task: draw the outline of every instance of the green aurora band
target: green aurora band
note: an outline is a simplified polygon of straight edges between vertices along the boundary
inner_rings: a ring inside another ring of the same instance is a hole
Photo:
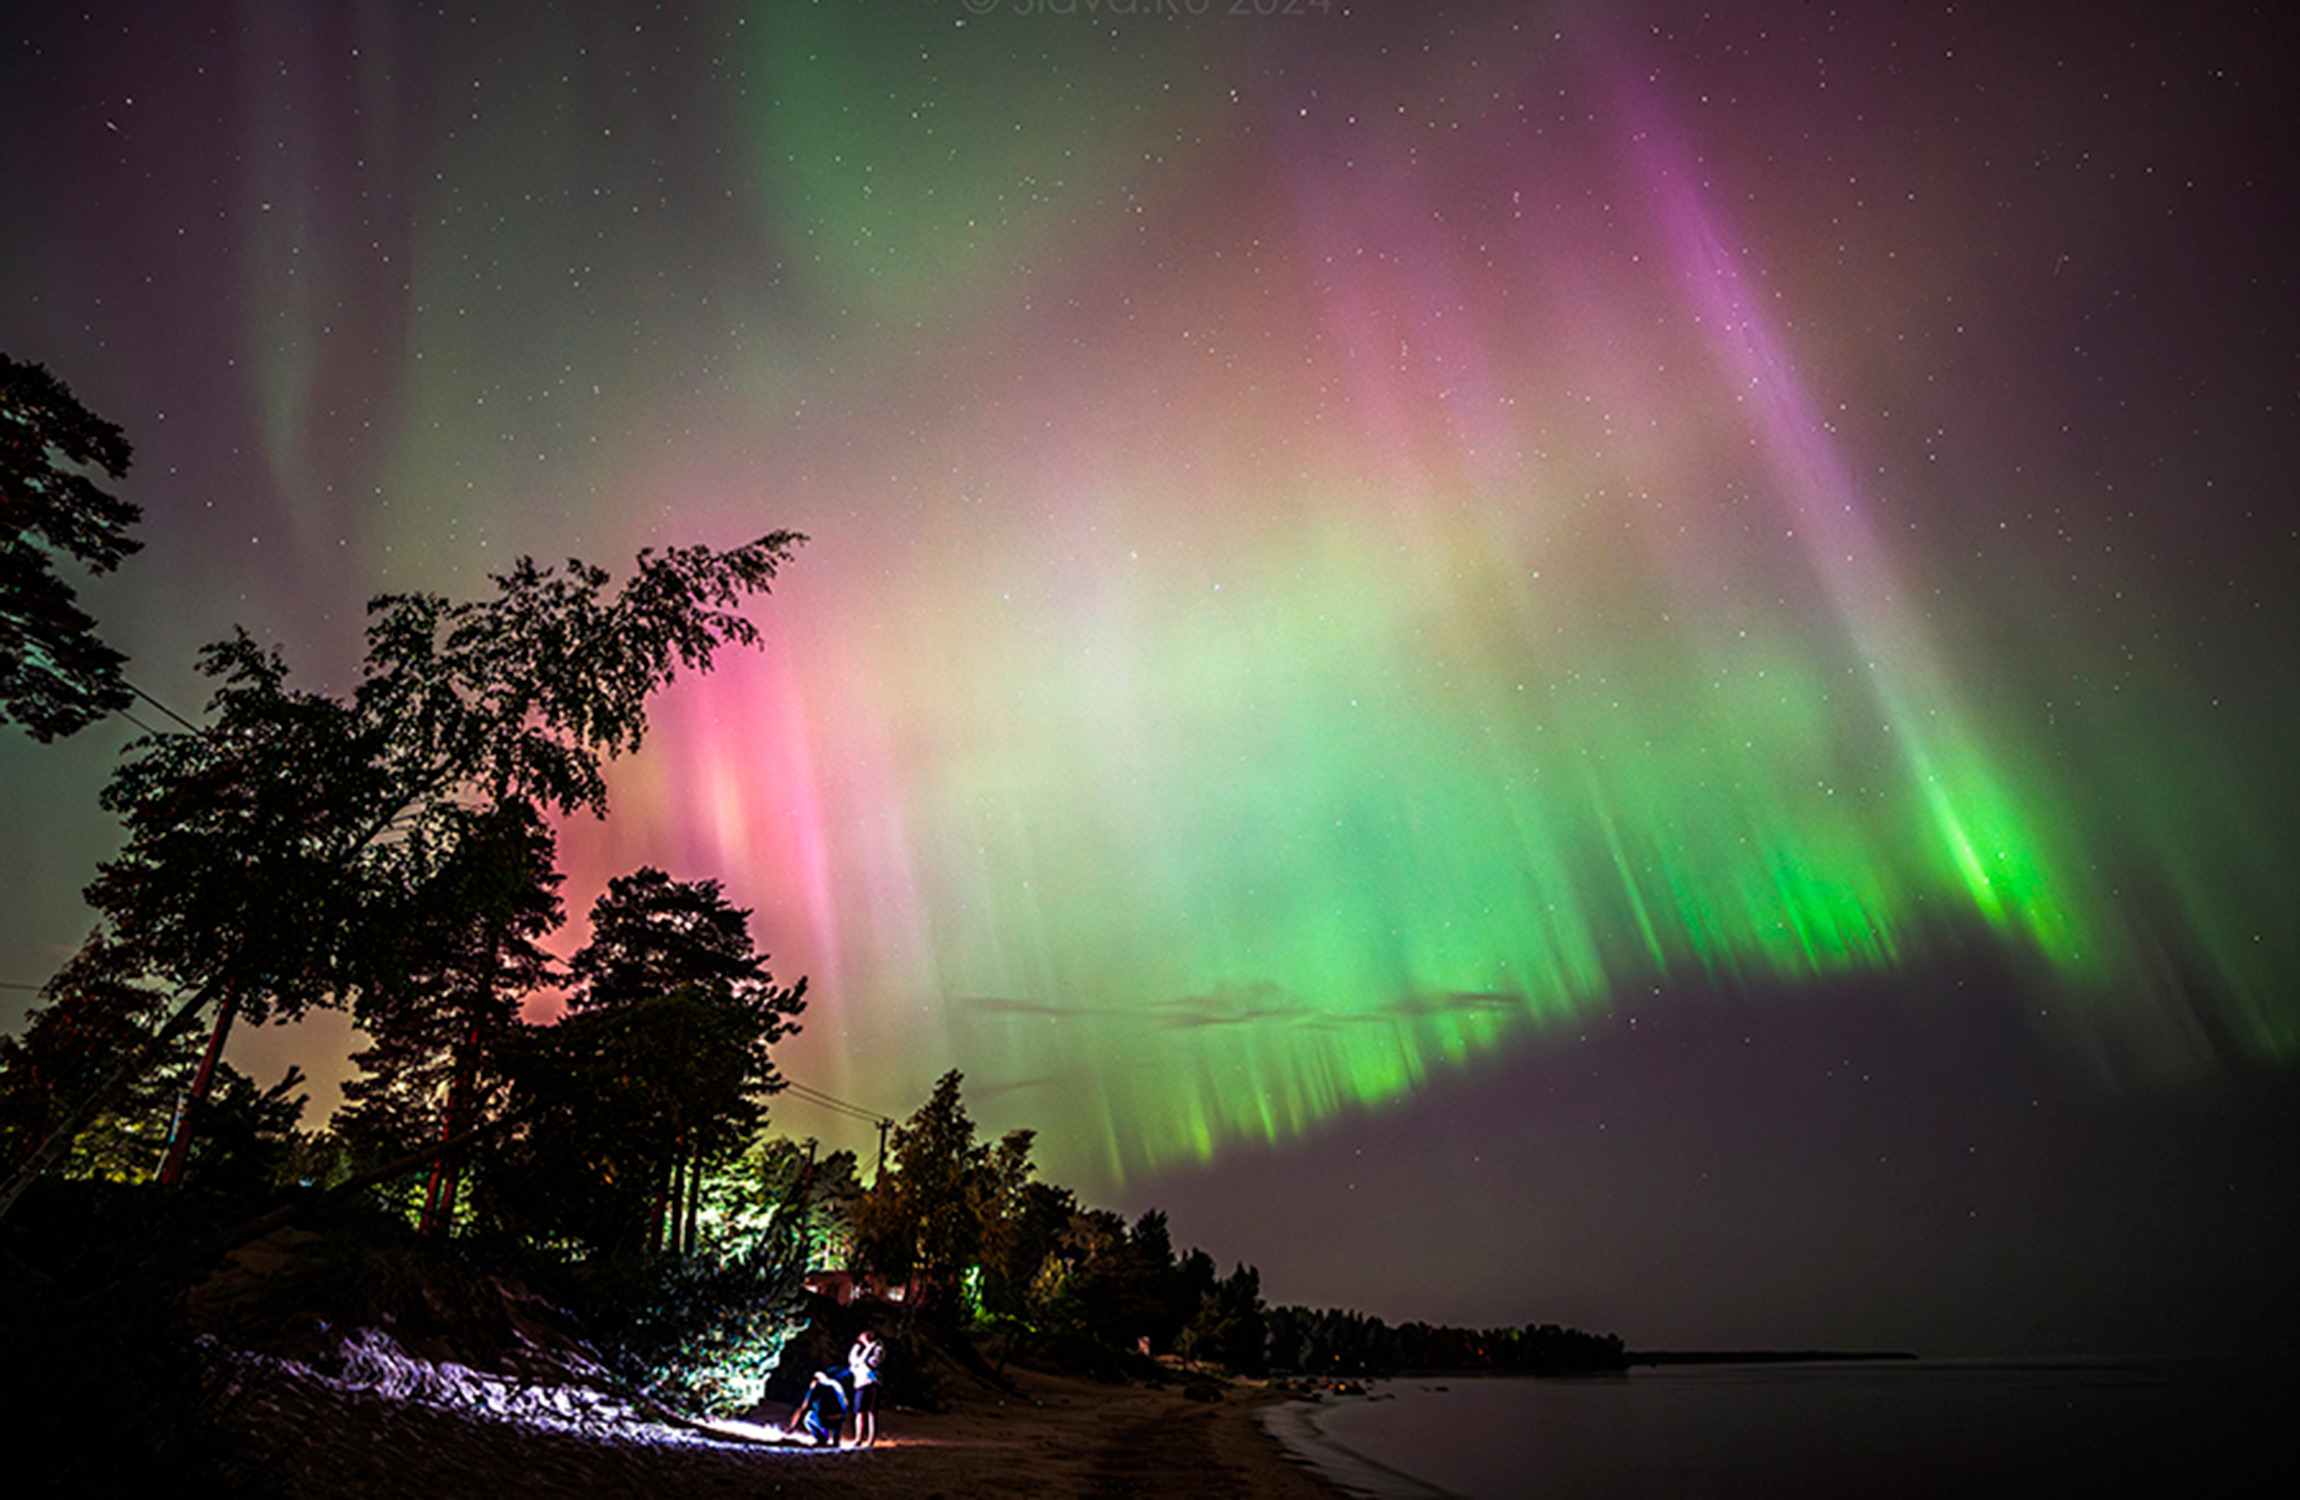
[[[1106,378],[1083,339],[1086,398],[1057,399],[1024,373],[971,413],[987,429],[944,439],[949,474],[904,481],[969,497],[954,515],[923,508],[883,619],[849,622],[831,663],[746,714],[735,691],[681,727],[691,786],[751,777],[810,789],[775,809],[698,806],[695,846],[738,865],[763,828],[817,819],[798,864],[816,872],[814,952],[845,999],[841,1085],[867,1091],[894,1057],[955,1061],[987,1094],[1022,1088],[1055,1158],[1122,1177],[1246,1141],[1279,1141],[1663,985],[1746,990],[1904,968],[1983,938],[2026,960],[2033,1000],[2111,1068],[2177,1074],[2227,1045],[2261,1058],[2291,1054],[2290,957],[2262,944],[2295,873],[2288,852],[2244,844],[2233,804],[2192,819],[2165,805],[2189,756],[2223,757],[2203,724],[2039,734],[2015,674],[1991,670],[1935,622],[1988,606],[1943,577],[1921,605],[1866,517],[1868,503],[1700,199],[1663,123],[1617,89],[1625,170],[1668,267],[1614,290],[1621,310],[1672,304],[1694,383],[1638,392],[1619,366],[1552,326],[1523,362],[1502,347],[1509,281],[1446,268],[1467,232],[1430,245],[1401,205],[1291,193],[1313,332],[1254,302],[1255,317],[1301,341],[1304,366],[1359,400],[1344,419],[1248,381],[1192,368]],[[856,163],[968,159],[899,105],[912,91],[953,105],[947,79],[846,53],[851,67],[787,81],[788,128],[762,127],[831,293],[912,315],[945,271],[963,299],[997,256],[1060,252],[1049,195],[1002,219],[1016,239],[991,253],[951,200],[988,205],[1047,165],[1008,160],[899,187]],[[1657,444],[1579,428],[1543,363],[1616,384]],[[1426,353],[1461,307],[1413,283],[1429,273],[1481,281],[1487,348]],[[1109,132],[1058,120],[1025,138],[1097,154]],[[798,715],[802,750],[761,755],[761,717]],[[1382,250],[1376,270],[1337,270],[1323,240]],[[1492,428],[1440,405],[1483,378]],[[839,38],[777,52],[819,66]],[[954,138],[1013,133],[994,111]],[[1006,99],[991,72],[973,99]],[[1139,86],[1112,108],[1150,110]]]

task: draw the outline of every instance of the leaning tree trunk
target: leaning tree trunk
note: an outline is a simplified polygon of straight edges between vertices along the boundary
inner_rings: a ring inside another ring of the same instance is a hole
[[[182,1107],[176,1113],[158,1181],[162,1187],[172,1188],[180,1183],[188,1157],[192,1119],[209,1094],[222,1050],[236,1012],[237,992],[227,991],[220,1006],[205,1050]]]
[[[142,1048],[118,1064],[97,1086],[88,1091],[0,1190],[0,1218],[4,1218],[31,1183],[64,1158],[85,1122],[112,1099],[129,1080],[141,1074],[214,996],[212,988],[203,988],[184,1001]]]

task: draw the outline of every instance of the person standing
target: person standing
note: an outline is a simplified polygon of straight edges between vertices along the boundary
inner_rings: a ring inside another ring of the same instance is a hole
[[[879,1372],[883,1357],[883,1346],[869,1329],[865,1329],[859,1335],[848,1356],[848,1365],[854,1391],[853,1406],[856,1427],[855,1446],[865,1448],[875,1445],[876,1417],[880,1380]]]

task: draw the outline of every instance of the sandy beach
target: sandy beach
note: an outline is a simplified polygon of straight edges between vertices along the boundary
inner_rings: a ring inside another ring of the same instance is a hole
[[[696,1433],[662,1434],[658,1441],[635,1441],[630,1435],[553,1430],[307,1382],[263,1381],[246,1390],[226,1418],[255,1445],[254,1484],[290,1496],[370,1497],[691,1496],[781,1496],[852,1500],[1005,1500],[1018,1495],[1099,1500],[1271,1497],[1275,1500],[1333,1500],[1342,1493],[1301,1464],[1264,1431],[1257,1412],[1282,1394],[1238,1385],[1215,1403],[1185,1399],[1180,1387],[1116,1386],[1018,1371],[1013,1395],[971,1390],[943,1413],[883,1412],[881,1441],[871,1450],[816,1451]]]

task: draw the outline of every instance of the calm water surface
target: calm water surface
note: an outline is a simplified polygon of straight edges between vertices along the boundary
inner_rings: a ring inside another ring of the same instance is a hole
[[[1313,1465],[1355,1492],[1397,1500],[1452,1496],[1475,1500],[1651,1500],[1655,1497],[1871,1497],[2047,1495],[2079,1486],[2086,1499],[2237,1480],[2284,1442],[2297,1392],[2290,1363],[2261,1361],[1925,1361],[1840,1364],[1667,1367],[1608,1377],[1409,1379],[1375,1383],[1369,1396],[1273,1407],[1267,1419],[1273,1432]]]

